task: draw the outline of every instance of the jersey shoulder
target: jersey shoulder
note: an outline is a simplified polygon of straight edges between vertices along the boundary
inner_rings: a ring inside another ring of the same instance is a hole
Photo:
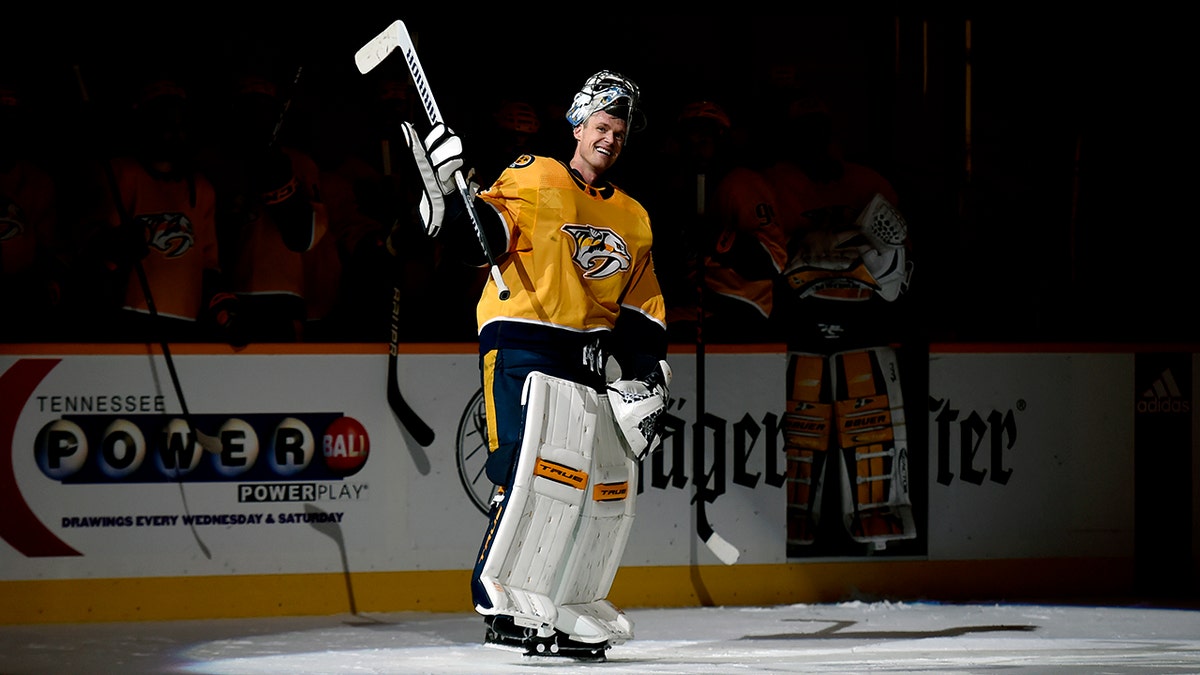
[[[507,168],[511,170],[522,171],[526,170],[539,172],[552,171],[562,166],[561,162],[552,158],[525,153],[517,157]]]

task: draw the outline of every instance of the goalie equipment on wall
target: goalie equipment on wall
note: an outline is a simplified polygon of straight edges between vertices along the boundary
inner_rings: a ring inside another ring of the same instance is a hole
[[[896,208],[881,194],[876,193],[856,220],[856,225],[872,248],[862,253],[863,265],[878,285],[877,293],[888,302],[893,301],[909,287],[913,263],[907,259],[905,244],[908,235],[906,221]]]
[[[832,478],[826,463],[835,462],[843,525],[850,537],[879,551],[890,541],[915,538],[916,531],[909,494],[908,446],[897,351],[890,347],[871,347],[826,355],[789,351],[788,356],[787,411],[784,419],[785,447],[788,465],[787,515],[789,552],[814,543],[820,522],[824,482]]]
[[[835,353],[831,358],[831,368],[836,446],[842,455],[839,469],[843,522],[846,529],[855,541],[869,544],[876,550],[883,549],[888,541],[915,538],[916,532],[909,493],[908,448],[901,383],[895,375],[899,370],[897,352],[889,346]]]
[[[902,246],[907,238],[907,225],[903,217],[898,211],[883,195],[876,193],[872,199],[859,215],[855,224],[875,249],[880,249]]]
[[[881,194],[876,194],[855,220],[852,228],[818,229],[805,234],[783,274],[787,284],[801,298],[813,296],[829,300],[854,301],[868,300],[874,294],[889,302],[894,301],[908,289],[914,264],[908,258],[906,221],[896,208]]]
[[[566,114],[566,118],[573,127],[582,124],[594,113],[601,110],[625,119],[631,132],[641,131],[646,125],[646,119],[640,108],[640,90],[634,82],[621,74],[605,70],[589,77],[579,92],[575,94],[572,104]]]

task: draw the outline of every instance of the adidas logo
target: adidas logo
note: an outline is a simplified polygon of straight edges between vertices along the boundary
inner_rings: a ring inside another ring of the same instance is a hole
[[[1136,413],[1190,413],[1191,401],[1183,396],[1171,370],[1168,368],[1162,372],[1149,388],[1144,391],[1136,402]]]

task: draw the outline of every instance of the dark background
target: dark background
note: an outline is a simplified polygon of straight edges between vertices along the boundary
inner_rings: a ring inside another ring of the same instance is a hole
[[[947,17],[735,15],[728,11],[656,16],[582,6],[485,10],[450,7],[437,13],[331,7],[346,14],[302,12],[299,6],[278,6],[271,17],[262,9],[209,5],[142,10],[77,10],[5,21],[1,75],[28,90],[44,127],[43,157],[68,162],[83,129],[104,130],[93,122],[124,109],[135,86],[157,70],[183,76],[199,98],[218,95],[238,71],[267,68],[283,84],[303,68],[284,133],[302,147],[338,143],[371,80],[354,69],[353,52],[398,17],[407,20],[443,115],[468,141],[498,100],[523,97],[545,108],[564,108],[587,76],[601,69],[619,70],[640,83],[649,123],[644,139],[632,142],[623,164],[635,196],[656,186],[637,163],[649,161],[682,102],[703,98],[718,99],[759,144],[789,132],[767,104],[783,73],[797,86],[822,96],[834,112],[846,156],[879,169],[898,188],[914,241],[913,313],[931,340],[1092,341],[1176,342],[1196,340],[1193,311],[1196,240],[1191,206],[1194,140],[1189,43],[1173,17]],[[568,137],[567,124],[543,116],[543,131]],[[92,99],[81,107],[76,65]],[[380,70],[404,68],[394,58]]]

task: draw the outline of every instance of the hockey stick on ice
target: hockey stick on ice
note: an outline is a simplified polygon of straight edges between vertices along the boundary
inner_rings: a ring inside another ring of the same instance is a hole
[[[421,99],[422,105],[431,124],[435,125],[444,121],[430,88],[410,35],[403,20],[396,20],[383,31],[360,48],[355,55],[355,63],[360,73],[365,74],[377,66],[399,47],[409,70],[415,87]],[[499,291],[499,298],[506,301],[511,293],[502,277],[473,203],[473,197],[460,169],[454,173],[455,182],[463,199],[490,268],[490,274]]]
[[[706,388],[705,373],[705,339],[703,331],[705,310],[706,283],[704,278],[707,250],[705,229],[702,224],[705,217],[706,189],[704,172],[696,175],[697,200],[696,205],[701,234],[699,238],[701,247],[696,258],[697,278],[697,300],[698,308],[696,322],[696,395],[697,417],[694,438],[695,445],[694,452],[696,457],[704,457],[704,446],[707,438],[705,392]],[[697,534],[710,550],[726,565],[734,565],[740,554],[739,550],[713,530],[706,513],[706,497],[708,474],[702,473],[703,467],[699,467],[697,476],[704,476],[703,484],[697,488],[696,503],[696,524]]]

